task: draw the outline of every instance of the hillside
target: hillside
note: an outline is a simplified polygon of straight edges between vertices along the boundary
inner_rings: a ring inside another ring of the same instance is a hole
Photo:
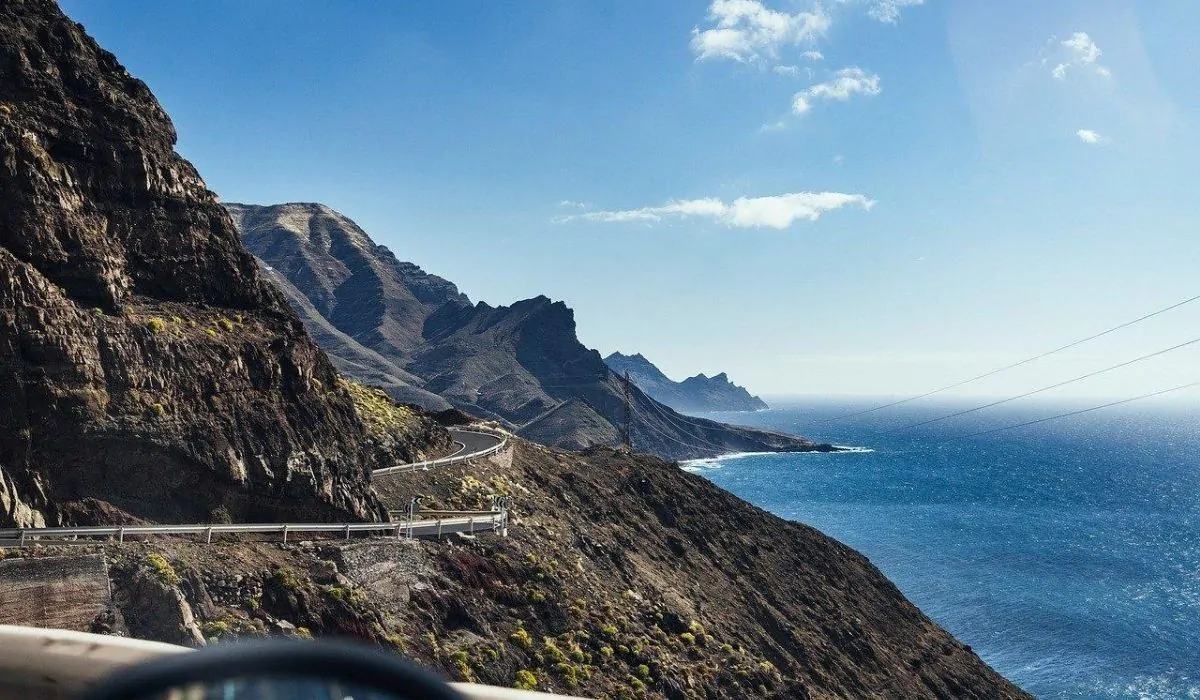
[[[613,371],[622,375],[627,373],[631,381],[652,398],[680,412],[693,413],[728,411],[754,411],[768,409],[767,404],[744,388],[732,383],[724,372],[710,378],[702,373],[678,382],[672,380],[641,354],[625,355],[619,352],[614,352],[603,360]]]
[[[480,507],[491,493],[511,494],[515,507],[510,536],[423,542],[322,540],[284,544],[232,542],[211,546],[174,540],[104,547],[113,594],[108,600],[90,578],[90,599],[81,594],[59,608],[0,612],[0,622],[12,622],[15,614],[74,619],[90,609],[90,628],[192,643],[264,636],[350,636],[401,651],[453,678],[506,686],[534,683],[537,688],[600,698],[1028,698],[905,600],[866,558],[810,528],[768,514],[669,463],[599,448],[579,456],[518,440],[515,451],[482,463],[389,477],[376,485],[385,504],[398,505],[417,492],[428,496],[427,507]],[[0,566],[0,589],[11,576],[25,584],[47,565],[9,561]],[[55,579],[44,584],[50,600],[60,592]],[[70,571],[86,568],[82,563],[57,568]],[[78,557],[79,548],[58,552]]]
[[[84,522],[107,513],[165,521],[205,521],[218,516],[246,520],[378,519],[382,513],[369,487],[369,469],[404,457],[369,441],[351,399],[324,353],[313,343],[283,297],[263,279],[230,218],[190,164],[175,153],[175,128],[150,91],[47,0],[0,2],[0,398],[0,525]]]
[[[625,385],[596,352],[583,346],[577,339],[574,312],[564,304],[542,296],[498,307],[472,302],[450,282],[400,260],[345,216],[321,204],[296,203],[267,206],[227,204],[248,248],[261,260],[267,275],[279,285],[318,342],[334,357],[338,368],[350,376],[384,386],[395,398],[438,411],[447,403],[478,416],[497,421],[524,436],[549,445],[572,449],[618,444],[625,419]],[[634,387],[630,388],[632,406],[631,433],[634,448],[674,460],[740,451],[829,449],[794,436],[685,417]]]

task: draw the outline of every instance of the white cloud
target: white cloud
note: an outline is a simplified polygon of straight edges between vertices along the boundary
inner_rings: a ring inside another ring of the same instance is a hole
[[[776,74],[795,77],[800,75],[805,70],[798,66],[792,65],[777,65],[772,68],[773,72],[778,73]]]
[[[559,207],[566,208],[585,209],[591,206],[587,203],[570,200],[561,200],[558,204]]]
[[[1089,129],[1081,129],[1076,132],[1077,137],[1086,144],[1093,145],[1105,145],[1109,140],[1096,131]]]
[[[832,80],[813,85],[793,97],[792,112],[797,115],[803,115],[810,111],[814,100],[825,100],[848,101],[854,94],[877,95],[881,92],[879,76],[856,67],[849,67],[837,71]]]
[[[1103,53],[1097,45],[1086,32],[1075,32],[1070,38],[1061,42],[1081,63],[1094,63]]]
[[[782,119],[775,122],[763,124],[758,131],[761,133],[773,133],[782,131],[786,128],[786,124]]]
[[[802,56],[807,59],[814,61],[820,61],[824,59],[824,55],[820,51],[814,50],[810,50],[802,53]]]
[[[901,15],[905,7],[914,6],[918,6],[924,4],[924,0],[877,0],[868,11],[869,16],[879,21],[893,24],[899,21]]]
[[[832,19],[817,5],[812,11],[790,13],[769,9],[759,0],[713,0],[709,7],[708,18],[715,26],[704,30],[693,28],[691,45],[699,60],[714,58],[732,59],[741,62],[749,62],[778,57],[780,47],[800,44],[823,35],[829,28]]]
[[[673,200],[661,206],[627,210],[594,212],[558,217],[554,222],[563,223],[579,220],[602,222],[633,222],[637,221],[656,222],[671,218],[706,218],[729,227],[787,229],[797,221],[816,221],[826,212],[855,205],[869,211],[876,202],[863,195],[832,192],[802,192],[760,197],[741,197],[728,204],[717,198],[708,198],[689,200]]]
[[[1105,79],[1111,78],[1112,74],[1110,68],[1096,63],[1104,53],[1091,37],[1085,32],[1075,32],[1068,39],[1060,41],[1053,37],[1050,41],[1051,45],[1057,41],[1057,59],[1051,73],[1054,78],[1060,80],[1065,80],[1071,68],[1090,68],[1098,76]],[[1043,65],[1049,62],[1049,58],[1042,58]]]

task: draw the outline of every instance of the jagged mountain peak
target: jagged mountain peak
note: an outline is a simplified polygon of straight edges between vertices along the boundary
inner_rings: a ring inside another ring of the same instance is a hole
[[[496,307],[480,301],[473,305],[450,283],[422,272],[414,264],[401,262],[379,246],[297,246],[297,236],[271,217],[282,211],[278,206],[254,207],[257,218],[239,217],[248,247],[304,298],[288,295],[312,329],[333,327],[337,332],[317,334],[331,352],[342,355],[342,367],[354,374],[356,365],[389,376],[392,395],[439,397],[470,413],[497,420],[542,442],[570,448],[615,444],[624,412],[624,383],[614,377],[600,354],[579,342],[574,309],[543,294]],[[645,408],[634,421],[637,447],[669,458],[713,455],[713,445],[728,445],[729,451],[812,448],[812,444],[802,439],[721,425],[686,421],[634,388],[637,403]],[[362,230],[352,223],[334,222],[356,235]],[[381,355],[392,368],[381,367],[375,355]],[[355,344],[368,348],[370,354],[354,349]],[[329,237],[343,235],[330,228]]]
[[[704,372],[677,382],[670,379],[640,353],[632,356],[614,353],[604,360],[617,373],[628,372],[631,380],[652,397],[678,410],[686,412],[698,412],[760,410],[767,407],[765,403],[744,389],[732,383],[724,371],[709,378]]]

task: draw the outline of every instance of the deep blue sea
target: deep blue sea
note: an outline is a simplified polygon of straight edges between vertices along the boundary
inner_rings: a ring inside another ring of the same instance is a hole
[[[1007,677],[1040,698],[1200,698],[1200,400],[1173,403],[1131,404],[1006,432],[946,443],[953,437],[1088,406],[1087,402],[1004,406],[907,431],[888,431],[975,404],[963,401],[911,404],[839,422],[820,422],[874,404],[841,400],[796,400],[763,412],[704,415],[735,423],[781,429],[826,442],[870,448],[870,453],[754,455],[684,465],[720,486],[772,512],[815,527],[864,553],[919,607]]]

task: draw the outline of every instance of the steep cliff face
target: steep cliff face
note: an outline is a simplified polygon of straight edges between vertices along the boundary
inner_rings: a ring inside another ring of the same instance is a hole
[[[541,443],[573,449],[618,443],[625,418],[625,386],[597,353],[578,342],[573,310],[542,295],[507,306],[474,305],[451,283],[398,260],[390,250],[376,244],[351,220],[321,204],[246,205],[232,204],[228,206],[241,228],[247,247],[262,260],[270,278],[277,281],[321,345],[337,358],[338,367],[351,376],[384,386],[395,398],[441,410],[446,402],[481,417],[496,420]],[[801,438],[684,417],[631,385],[630,429],[635,449],[670,458],[698,457],[733,451],[804,450],[820,448]]]
[[[667,377],[661,370],[641,354],[627,355],[616,352],[605,358],[605,363],[615,372],[622,374],[627,372],[632,382],[654,399],[682,412],[752,411],[767,409],[767,404],[744,388],[732,383],[724,372],[711,377],[701,374],[676,382]]]
[[[175,129],[151,93],[48,0],[8,0],[0,5],[0,398],[0,523],[49,524],[70,520],[67,504],[91,496],[137,516],[158,520],[204,520],[219,508],[239,519],[295,518],[312,519],[375,518],[380,511],[368,487],[369,469],[384,456],[363,446],[364,429],[325,354],[312,342],[282,296],[261,278],[254,258],[244,250],[231,219],[189,163],[174,152]]]

